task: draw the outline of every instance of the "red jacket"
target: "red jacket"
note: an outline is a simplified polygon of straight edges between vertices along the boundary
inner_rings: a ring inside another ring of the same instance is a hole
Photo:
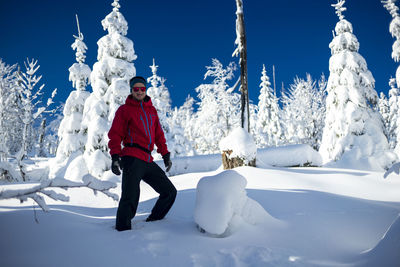
[[[129,94],[124,105],[120,106],[116,112],[111,128],[108,133],[109,140],[108,145],[111,155],[116,154],[123,156],[132,156],[148,162],[152,162],[153,158],[150,154],[136,147],[123,147],[121,150],[121,143],[125,144],[130,143],[135,143],[144,148],[153,151],[154,145],[155,143],[157,146],[157,152],[164,156],[168,151],[165,136],[160,124],[157,112],[152,103],[150,97],[146,96],[143,102],[136,101]]]

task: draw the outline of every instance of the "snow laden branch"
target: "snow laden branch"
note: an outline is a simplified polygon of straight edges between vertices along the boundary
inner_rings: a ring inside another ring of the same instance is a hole
[[[330,5],[336,9],[336,13],[341,21],[342,19],[343,21],[344,17],[343,12],[347,10],[347,9],[345,6],[344,8],[345,0],[338,0],[337,4],[331,4],[333,5]]]
[[[241,37],[244,35],[244,28],[242,27],[243,13],[243,4],[242,0],[236,0],[237,9],[236,12],[237,17],[236,20],[236,38],[235,43],[237,46],[232,55],[232,57],[240,56],[238,55],[243,51],[244,47],[243,41]]]
[[[384,176],[385,180],[390,174],[394,172],[395,174],[399,175],[400,173],[400,162],[394,164],[385,172]]]
[[[60,188],[66,190],[73,188],[80,188],[84,187],[92,189],[95,193],[100,192],[117,201],[119,199],[118,195],[111,192],[109,190],[116,187],[116,184],[111,182],[99,180],[89,174],[83,177],[82,182],[75,182],[64,179],[55,179],[51,180],[47,179],[39,183],[35,182],[29,183],[12,183],[7,185],[3,185],[0,194],[0,199],[9,199],[13,198],[18,199],[22,202],[30,198],[34,200],[44,211],[49,211],[49,208],[46,203],[44,196],[46,196],[54,200],[67,202],[69,201],[69,197],[63,194],[55,192],[53,188]]]
[[[394,19],[396,17],[398,16],[398,12],[399,8],[397,7],[395,3],[398,0],[383,0],[381,1],[385,9],[386,8]]]

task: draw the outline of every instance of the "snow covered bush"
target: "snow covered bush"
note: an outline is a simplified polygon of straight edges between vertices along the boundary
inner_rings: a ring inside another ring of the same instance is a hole
[[[351,159],[355,161],[375,163],[369,168],[381,170],[390,166],[396,159],[396,155],[389,151],[389,146],[383,128],[383,120],[377,109],[378,96],[374,88],[375,81],[367,66],[365,59],[358,53],[359,43],[353,32],[352,24],[344,18],[342,12],[346,9],[343,7],[345,0],[333,5],[340,19],[335,28],[336,34],[329,46],[332,53],[329,64],[330,74],[327,86],[326,114],[325,125],[320,149],[324,162],[337,161],[342,158]]]
[[[267,220],[270,216],[259,203],[248,197],[245,189],[247,182],[246,178],[233,170],[228,170],[213,176],[203,177],[198,183],[196,191],[196,202],[194,214],[194,220],[200,228],[211,234],[221,236],[226,235],[233,231],[238,230],[240,226],[240,222],[245,222],[251,224],[257,224]]]

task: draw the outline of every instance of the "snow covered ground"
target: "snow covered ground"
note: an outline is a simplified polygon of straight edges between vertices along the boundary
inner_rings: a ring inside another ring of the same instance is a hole
[[[0,266],[290,266],[400,266],[400,176],[391,173],[385,180],[382,173],[347,169],[323,168],[293,168],[269,167],[264,158],[261,168],[241,167],[227,173],[220,169],[204,172],[193,172],[169,177],[179,191],[176,201],[168,216],[163,221],[144,223],[158,195],[145,183],[141,184],[142,192],[137,215],[133,221],[133,231],[118,232],[113,229],[117,203],[101,194],[94,195],[92,190],[82,188],[69,190],[70,202],[66,203],[48,200],[50,212],[44,212],[30,202],[22,204],[15,200],[0,200]],[[247,197],[259,203],[265,211],[263,220],[251,221],[244,215],[231,221],[227,232],[220,236],[200,232],[196,227],[194,216],[197,184],[203,177],[216,175],[245,177]],[[209,160],[221,162],[219,158],[212,156]],[[38,163],[39,167],[45,165],[44,161]],[[119,185],[114,192],[119,193]],[[206,162],[204,155],[201,162]]]

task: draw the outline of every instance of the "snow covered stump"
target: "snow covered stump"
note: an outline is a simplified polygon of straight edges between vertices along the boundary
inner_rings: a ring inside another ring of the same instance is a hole
[[[256,160],[257,148],[253,138],[244,128],[239,127],[233,130],[227,137],[223,138],[220,142],[220,148],[222,155],[223,169],[232,169],[236,167],[243,166],[256,166]]]

